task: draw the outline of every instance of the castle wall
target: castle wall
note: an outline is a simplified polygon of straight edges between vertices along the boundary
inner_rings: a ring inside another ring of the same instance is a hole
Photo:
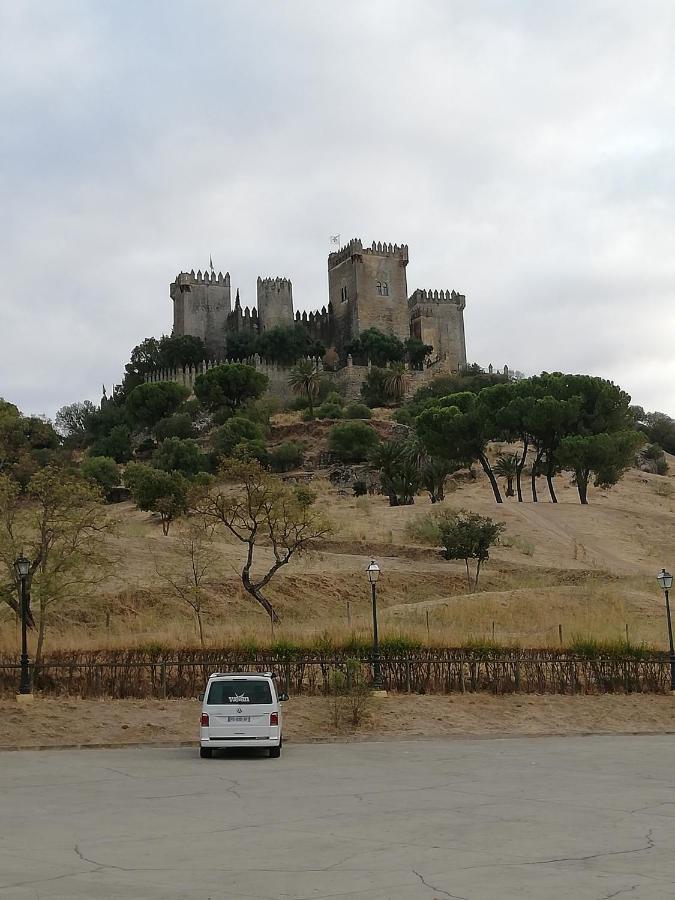
[[[292,284],[290,280],[285,278],[257,278],[257,303],[259,326],[261,332],[277,327],[289,327],[293,325],[294,318],[293,311]]]
[[[192,335],[200,337],[205,343],[210,354],[222,353],[225,346],[225,333],[227,318],[231,310],[230,283],[229,272],[225,275],[205,272],[202,276],[201,270],[195,275],[194,270],[189,273],[180,273],[170,288],[170,295],[173,301],[173,334],[177,336]]]

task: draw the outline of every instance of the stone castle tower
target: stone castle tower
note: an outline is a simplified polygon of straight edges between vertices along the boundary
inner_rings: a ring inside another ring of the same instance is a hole
[[[177,336],[193,335],[202,339],[211,354],[221,354],[224,348],[226,322],[231,310],[230,283],[229,272],[224,275],[198,271],[196,275],[193,269],[190,273],[180,273],[170,287],[170,295],[173,302],[173,334]]]
[[[279,277],[257,279],[257,307],[242,309],[238,290],[233,309],[231,303],[229,273],[180,273],[171,285],[170,292],[174,307],[174,335],[192,334],[203,339],[212,358],[226,357],[227,334],[246,332],[255,335],[276,327],[304,326],[312,337],[322,341],[326,347],[335,347],[344,358],[346,345],[370,327],[404,340],[414,337],[433,347],[433,354],[438,361],[444,360],[447,371],[457,371],[467,364],[463,315],[466,297],[453,291],[416,289],[409,297],[407,283],[408,245],[376,242],[365,247],[360,239],[354,239],[328,258],[329,304],[316,312],[294,312],[291,279]]]

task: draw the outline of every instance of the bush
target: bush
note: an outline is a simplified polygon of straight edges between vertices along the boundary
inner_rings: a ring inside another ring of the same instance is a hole
[[[353,421],[336,424],[329,433],[328,448],[343,462],[364,461],[380,442],[377,432],[369,425],[363,422]]]
[[[233,363],[218,365],[196,377],[194,390],[195,394],[204,407],[214,412],[225,407],[234,411],[248,401],[256,399],[262,395],[268,386],[268,378],[253,367],[243,364]]]
[[[330,697],[329,701],[332,722],[336,729],[340,729],[347,725],[356,728],[367,718],[372,702],[371,690],[364,674],[364,668],[362,662],[357,659],[346,659],[346,671],[337,670],[333,672],[330,678]]]
[[[164,382],[154,383],[150,382],[139,385],[132,390],[126,401],[126,407],[134,422],[143,427],[152,428],[162,419],[174,414],[188,397],[190,392],[187,388],[174,382]]]
[[[368,491],[368,487],[367,483],[363,480],[358,480],[353,483],[353,491],[355,497],[360,497],[366,495]]]
[[[285,442],[269,452],[269,463],[273,472],[286,472],[292,469],[300,467],[303,461],[304,449],[301,444],[294,442]]]
[[[321,404],[316,410],[316,417],[319,419],[337,419],[342,418],[343,414],[342,406],[336,403],[331,402],[327,401]]]
[[[120,483],[119,470],[115,460],[109,457],[89,457],[84,460],[82,464],[82,472],[84,476],[97,484],[101,489],[104,495],[108,497],[112,489]]]
[[[389,400],[389,394],[387,388],[387,383],[390,373],[387,369],[374,367],[369,370],[365,379],[361,387],[361,394],[365,404],[371,407],[378,407],[385,406]]]
[[[169,438],[189,439],[194,437],[195,433],[192,419],[189,413],[184,412],[182,413],[177,413],[162,419],[155,425],[154,432],[158,441],[161,442]]]
[[[98,438],[92,445],[90,449],[92,456],[105,456],[113,458],[118,463],[124,463],[129,461],[132,455],[131,440],[131,432],[129,428],[123,424],[113,426],[108,435]]]
[[[124,476],[125,485],[130,489],[133,498],[140,509],[157,513],[161,516],[163,533],[167,535],[172,522],[187,510],[187,481],[177,472],[170,473],[139,463],[131,463],[126,469]]]
[[[178,472],[188,478],[192,477],[199,472],[209,469],[207,459],[193,440],[172,437],[165,440],[158,448],[153,455],[153,466],[166,472]]]
[[[257,460],[262,467],[267,467],[269,463],[269,454],[265,442],[261,439],[246,439],[239,442],[234,448],[231,455],[233,458],[244,461],[248,461]]]
[[[216,458],[231,457],[236,446],[243,441],[262,441],[263,435],[261,428],[251,420],[242,416],[233,416],[213,434],[213,450]]]
[[[357,402],[353,402],[348,405],[345,410],[344,415],[345,419],[368,419],[372,418],[372,411],[367,405]]]
[[[341,394],[333,389],[326,397],[324,402],[334,404],[344,408],[345,401]]]

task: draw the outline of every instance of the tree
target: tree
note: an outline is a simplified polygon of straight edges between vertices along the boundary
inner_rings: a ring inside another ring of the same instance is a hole
[[[376,431],[367,423],[360,421],[349,421],[336,424],[330,430],[328,440],[328,449],[344,462],[353,462],[365,460],[379,443],[379,437]]]
[[[132,455],[131,438],[131,430],[127,425],[123,424],[113,426],[108,435],[99,437],[91,446],[90,451],[92,456],[103,457],[110,457],[118,463],[124,463],[130,460]]]
[[[206,347],[201,339],[192,335],[163,336],[159,339],[151,337],[144,340],[132,350],[129,363],[125,366],[125,370],[120,399],[124,400],[134,388],[144,383],[147,376],[158,369],[169,368],[180,368],[187,365],[196,365],[206,359]]]
[[[382,492],[388,496],[390,506],[412,505],[420,483],[420,475],[416,459],[410,451],[410,447],[404,441],[394,440],[382,443],[375,447],[370,456],[371,465],[378,471]]]
[[[288,327],[277,326],[263,332],[258,339],[257,346],[257,351],[265,360],[283,365],[292,365],[305,357],[322,357],[326,351],[325,345],[320,341],[313,339],[304,325],[296,323],[294,326]]]
[[[353,402],[348,404],[344,410],[344,417],[348,419],[372,419],[372,412],[369,407],[362,403],[357,402]]]
[[[14,568],[15,559],[22,553],[32,560],[27,582],[33,607],[37,606],[36,622],[38,631],[34,660],[37,667],[41,661],[46,631],[53,607],[85,587],[95,589],[113,561],[114,555],[108,539],[114,532],[114,525],[107,517],[98,489],[79,474],[55,467],[44,467],[31,478],[24,498],[17,481],[0,474],[0,563],[4,569],[7,581],[14,589],[2,597],[16,613],[20,612],[18,600],[20,584]]]
[[[370,361],[375,367],[386,367],[389,362],[403,362],[405,358],[405,346],[396,336],[383,333],[378,328],[371,328],[365,330],[355,339],[346,344],[345,352],[351,355],[356,363],[364,365]]]
[[[175,413],[189,396],[189,389],[175,382],[148,382],[135,387],[129,395],[126,404],[127,409],[135,423],[146,428],[152,428],[161,420]]]
[[[389,398],[395,402],[399,403],[403,400],[409,379],[403,363],[393,363],[388,372],[385,381],[385,390]]]
[[[207,471],[209,467],[206,457],[202,453],[195,441],[188,439],[182,439],[175,437],[165,439],[153,454],[153,465],[166,472],[178,472],[189,479],[201,471]]]
[[[519,456],[513,453],[500,454],[493,468],[494,473],[499,477],[506,479],[506,489],[505,493],[508,498],[516,495],[513,486],[514,478],[518,476]]]
[[[443,554],[447,560],[464,560],[465,564],[469,594],[476,591],[482,564],[489,558],[490,547],[497,543],[506,526],[502,523],[496,523],[490,518],[463,510],[456,512],[449,511],[437,516],[436,521],[441,542],[445,549]],[[475,573],[472,579],[469,563],[471,559],[475,561]]]
[[[213,446],[214,456],[219,459],[233,456],[236,447],[243,442],[262,440],[263,434],[259,425],[249,419],[242,416],[234,416],[222,426],[216,430],[213,436]]]
[[[432,503],[440,502],[444,500],[445,485],[449,475],[461,467],[458,463],[431,456],[425,456],[421,462],[420,467],[420,476],[421,484],[429,494],[430,499]]]
[[[120,484],[120,479],[118,466],[114,459],[107,457],[87,457],[82,463],[82,474],[96,485],[101,491],[104,497],[108,498],[113,488]]]
[[[134,501],[141,510],[153,512],[160,516],[164,536],[168,535],[171,523],[187,511],[187,480],[178,472],[165,472],[159,469],[139,463],[134,463],[127,466],[124,475],[124,483],[130,490]]]
[[[317,542],[329,534],[329,526],[314,507],[314,494],[301,487],[291,488],[278,478],[266,472],[256,462],[229,462],[221,471],[222,484],[204,492],[195,499],[195,509],[206,521],[223,527],[245,546],[245,559],[240,573],[243,588],[265,609],[272,623],[280,621],[277,612],[263,592],[279,570],[290,562],[293,557],[311,549]],[[271,549],[272,561],[265,555]]]
[[[159,342],[159,349],[158,368],[182,368],[186,366],[196,366],[207,359],[207,350],[204,342],[199,336],[187,335],[163,336]]]
[[[268,378],[251,366],[238,363],[233,363],[216,366],[201,374],[196,378],[194,390],[195,394],[205,408],[214,411],[225,408],[234,411],[248,401],[259,398],[265,391],[268,385]]]
[[[186,439],[195,437],[195,429],[189,412],[182,412],[171,415],[158,421],[154,428],[154,432],[156,439],[160,442],[172,437]]]
[[[494,435],[496,426],[488,408],[480,402],[475,394],[467,392],[460,394],[455,394],[437,401],[417,417],[416,422],[417,431],[422,445],[426,452],[433,456],[451,461],[479,461],[490,482],[496,502],[503,503],[496,479],[487,455],[487,445]]]
[[[573,472],[573,480],[577,488],[581,504],[587,505],[588,501],[587,491],[591,475],[595,475],[594,486],[606,488],[615,485],[632,463],[637,449],[642,442],[642,438],[638,433],[625,430],[608,434],[586,435],[571,435],[562,440],[559,450],[559,459],[561,467]]]
[[[404,342],[406,356],[410,365],[414,369],[419,370],[423,369],[425,360],[429,357],[433,350],[433,346],[424,344],[419,338],[411,337]]]
[[[320,383],[320,375],[316,368],[315,364],[309,359],[303,359],[298,362],[292,370],[289,379],[289,384],[295,393],[307,399],[310,419],[314,417],[314,403],[319,395]]]
[[[269,458],[271,470],[275,472],[285,472],[299,467],[303,464],[304,450],[303,444],[290,441],[287,441],[270,451]]]
[[[61,407],[57,412],[55,418],[55,427],[58,433],[74,442],[81,444],[85,438],[91,421],[97,410],[94,404],[88,400],[81,402],[74,403]]]
[[[193,522],[179,535],[176,547],[176,552],[168,563],[162,560],[161,566],[155,559],[155,569],[158,577],[164,581],[177,599],[188,606],[194,614],[201,648],[205,645],[203,622],[204,606],[208,596],[209,578],[215,565],[216,555],[211,530]]]
[[[384,406],[388,403],[389,397],[386,385],[389,374],[387,369],[372,367],[368,372],[361,386],[361,395],[364,402],[370,407],[380,407]]]
[[[226,351],[229,359],[238,360],[246,360],[251,358],[258,351],[257,342],[257,336],[250,331],[228,333],[226,340]]]

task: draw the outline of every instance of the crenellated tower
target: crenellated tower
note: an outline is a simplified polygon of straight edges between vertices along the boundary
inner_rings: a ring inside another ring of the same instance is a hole
[[[452,291],[416,289],[408,300],[411,336],[419,339],[424,343],[433,347],[433,353],[448,360],[451,371],[459,371],[467,363],[464,327],[464,311],[466,303],[465,295]]]
[[[257,277],[257,303],[259,327],[261,332],[277,327],[291,327],[294,321],[292,287],[290,279],[281,277],[267,278]]]
[[[360,333],[370,328],[375,328],[404,340],[411,334],[408,314],[406,269],[408,262],[408,246],[374,241],[370,247],[364,247],[360,239],[353,239],[339,251],[328,255],[329,298],[332,309],[333,327],[336,345],[340,350],[350,340],[358,337]]]
[[[199,337],[204,341],[210,354],[219,355],[224,351],[226,322],[231,309],[230,284],[230,275],[206,271],[202,274],[201,269],[195,274],[193,269],[190,273],[180,272],[170,287],[170,293],[173,303],[173,334],[177,336],[192,335]]]

